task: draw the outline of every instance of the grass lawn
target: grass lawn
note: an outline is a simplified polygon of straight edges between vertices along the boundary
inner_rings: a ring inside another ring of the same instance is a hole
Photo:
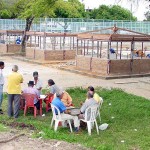
[[[108,123],[109,125],[108,129],[104,131],[100,131],[100,135],[97,136],[96,129],[92,130],[92,135],[88,136],[87,130],[83,131],[79,134],[70,133],[68,128],[59,128],[56,133],[50,128],[50,124],[52,116],[51,112],[46,113],[46,117],[40,117],[34,118],[32,114],[27,114],[26,118],[23,116],[23,112],[20,112],[20,116],[17,122],[33,125],[36,129],[34,133],[34,137],[41,137],[48,139],[56,139],[74,143],[79,143],[83,145],[94,149],[107,150],[124,150],[131,149],[136,150],[134,149],[146,150],[150,148],[150,102],[144,98],[125,93],[124,91],[117,89],[108,90],[99,88],[97,92],[102,98],[103,96],[104,102],[101,111],[101,116],[102,120],[101,124],[104,123]],[[80,102],[85,100],[86,94],[86,90],[79,88],[72,89],[68,89],[68,91],[73,98],[73,102],[76,106],[80,106]],[[9,123],[13,122],[13,119],[9,119],[6,114],[7,104],[7,98],[5,97],[3,104],[5,115],[0,115],[0,123],[4,121]],[[1,132],[2,125],[0,124],[0,130]],[[98,125],[100,125],[98,118]]]

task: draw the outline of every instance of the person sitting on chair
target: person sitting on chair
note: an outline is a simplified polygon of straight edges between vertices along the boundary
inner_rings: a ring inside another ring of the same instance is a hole
[[[64,104],[66,107],[72,106],[73,104],[72,103],[72,99],[70,95],[65,91],[63,91],[63,94],[61,100]]]
[[[89,106],[96,105],[97,104],[98,106],[98,104],[94,98],[93,99],[94,93],[94,92],[89,91],[87,92],[87,96],[88,100],[87,98],[81,107],[80,109],[80,113],[81,112],[79,116],[78,115],[79,119],[84,119],[85,115],[85,111]]]
[[[38,101],[38,97],[40,96],[38,90],[32,87],[34,87],[34,81],[29,81],[28,86],[29,87],[23,90],[23,94],[27,93],[30,94],[34,94],[36,96],[34,100],[34,104],[39,111],[40,109],[40,101]]]
[[[93,97],[96,101],[98,104],[101,100],[100,96],[96,93],[94,87],[93,86],[89,86],[88,89],[89,93],[90,91],[94,93]]]
[[[39,78],[38,72],[36,70],[34,73],[33,71],[34,83],[35,83],[34,86],[39,92],[39,94],[41,94],[42,86],[42,82]]]
[[[45,104],[47,101],[50,103],[52,102],[52,98],[50,97],[56,97],[56,92],[59,92],[60,90],[53,80],[51,79],[48,80],[48,85],[50,88],[48,93],[46,93],[47,96],[44,100]],[[51,108],[49,103],[48,106],[48,110],[52,109]]]
[[[61,114],[62,119],[63,118],[72,119],[74,122],[75,131],[79,131],[79,128],[80,122],[77,116],[73,116],[69,114],[68,113],[66,106],[65,106],[61,100],[63,95],[63,92],[61,91],[57,91],[56,93],[56,97],[53,99],[52,104],[56,106],[59,110]]]
[[[60,90],[53,80],[51,79],[48,80],[48,84],[50,88],[50,89],[49,93],[46,94],[50,95],[53,95],[60,91]]]

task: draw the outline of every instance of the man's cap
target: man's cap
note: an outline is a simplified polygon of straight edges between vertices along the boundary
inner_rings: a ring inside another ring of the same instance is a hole
[[[28,85],[29,84],[30,85],[34,85],[34,81],[29,81]]]
[[[34,72],[33,73],[33,77],[38,77],[38,72],[36,71]]]

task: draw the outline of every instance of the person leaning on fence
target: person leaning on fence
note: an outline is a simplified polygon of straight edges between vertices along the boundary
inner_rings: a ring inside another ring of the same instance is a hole
[[[4,82],[4,78],[3,74],[2,69],[4,69],[4,62],[2,61],[0,61],[0,114],[3,114],[2,108],[3,94],[3,88]]]
[[[18,118],[20,105],[21,88],[21,83],[23,83],[23,78],[21,74],[17,72],[18,70],[18,66],[16,65],[14,65],[12,69],[12,73],[8,76],[8,83],[7,87],[8,99],[8,115],[10,118],[13,114],[13,111],[14,113],[14,118]],[[13,110],[13,102],[14,103],[14,112]]]
[[[77,116],[73,116],[69,114],[68,113],[66,106],[65,106],[61,100],[62,96],[63,96],[63,92],[61,91],[57,91],[56,96],[53,100],[52,103],[54,105],[58,108],[61,114],[62,119],[63,118],[72,119],[74,123],[75,131],[76,132],[80,131],[79,130],[80,121],[79,120]]]

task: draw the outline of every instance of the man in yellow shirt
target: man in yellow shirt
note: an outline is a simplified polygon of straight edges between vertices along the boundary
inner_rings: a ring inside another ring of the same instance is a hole
[[[100,96],[96,93],[95,92],[94,87],[93,86],[89,86],[88,89],[88,91],[90,91],[94,93],[93,99],[94,98],[95,99],[98,104],[101,100]]]
[[[21,88],[21,83],[23,82],[23,78],[21,74],[17,72],[18,70],[18,66],[16,65],[14,65],[12,69],[12,73],[8,76],[8,83],[7,87],[8,99],[8,115],[10,118],[13,114],[13,111],[14,113],[14,118],[18,118],[20,105]],[[14,112],[13,110],[13,102],[14,103]]]

